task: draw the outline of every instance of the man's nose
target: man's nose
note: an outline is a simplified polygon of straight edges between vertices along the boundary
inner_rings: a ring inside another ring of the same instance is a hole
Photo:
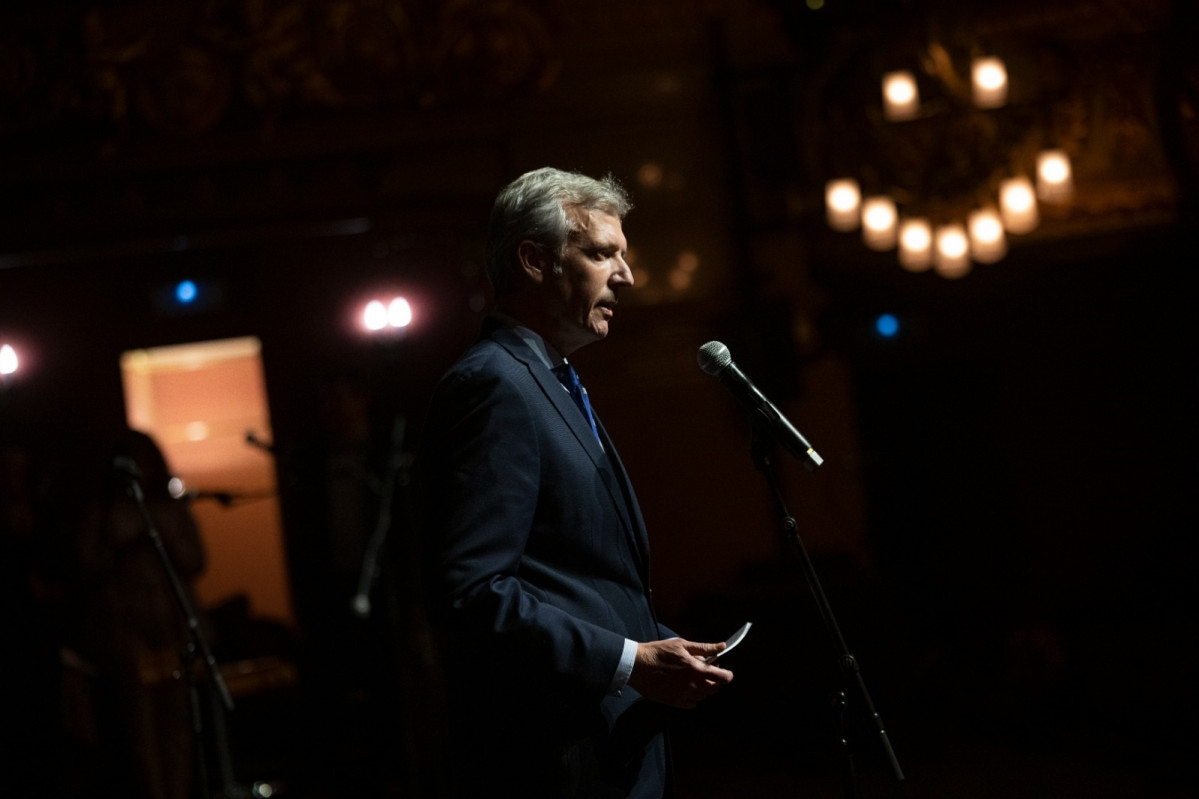
[[[634,280],[632,271],[624,256],[619,254],[615,258],[616,267],[613,273],[613,280],[618,283],[630,286],[634,286]]]

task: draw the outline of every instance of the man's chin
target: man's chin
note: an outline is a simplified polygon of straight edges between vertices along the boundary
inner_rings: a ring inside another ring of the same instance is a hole
[[[582,329],[574,328],[572,332],[565,336],[551,341],[564,356],[568,356],[573,352],[591,343],[601,340],[607,336],[608,328],[606,323],[599,326],[589,326]]]

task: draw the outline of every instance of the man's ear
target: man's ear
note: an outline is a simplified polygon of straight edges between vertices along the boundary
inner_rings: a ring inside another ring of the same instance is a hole
[[[518,245],[517,254],[521,270],[528,279],[535,284],[541,284],[551,272],[553,259],[552,254],[530,240],[524,240]]]

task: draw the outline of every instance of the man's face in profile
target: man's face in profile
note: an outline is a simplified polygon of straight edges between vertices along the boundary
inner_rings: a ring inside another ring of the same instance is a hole
[[[586,344],[606,338],[618,301],[618,292],[633,285],[632,273],[626,261],[627,244],[619,217],[599,210],[574,210],[573,215],[577,229],[569,236],[564,254],[543,286],[551,295],[555,328],[553,336],[554,344],[566,355]]]

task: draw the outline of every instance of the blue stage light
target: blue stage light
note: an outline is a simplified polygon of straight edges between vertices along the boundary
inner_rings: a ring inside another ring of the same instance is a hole
[[[882,338],[894,338],[899,334],[900,328],[899,319],[894,315],[889,313],[879,314],[875,321],[875,330]]]
[[[183,304],[189,304],[196,299],[198,292],[197,284],[190,280],[184,280],[177,284],[175,290],[175,296],[178,301]]]

